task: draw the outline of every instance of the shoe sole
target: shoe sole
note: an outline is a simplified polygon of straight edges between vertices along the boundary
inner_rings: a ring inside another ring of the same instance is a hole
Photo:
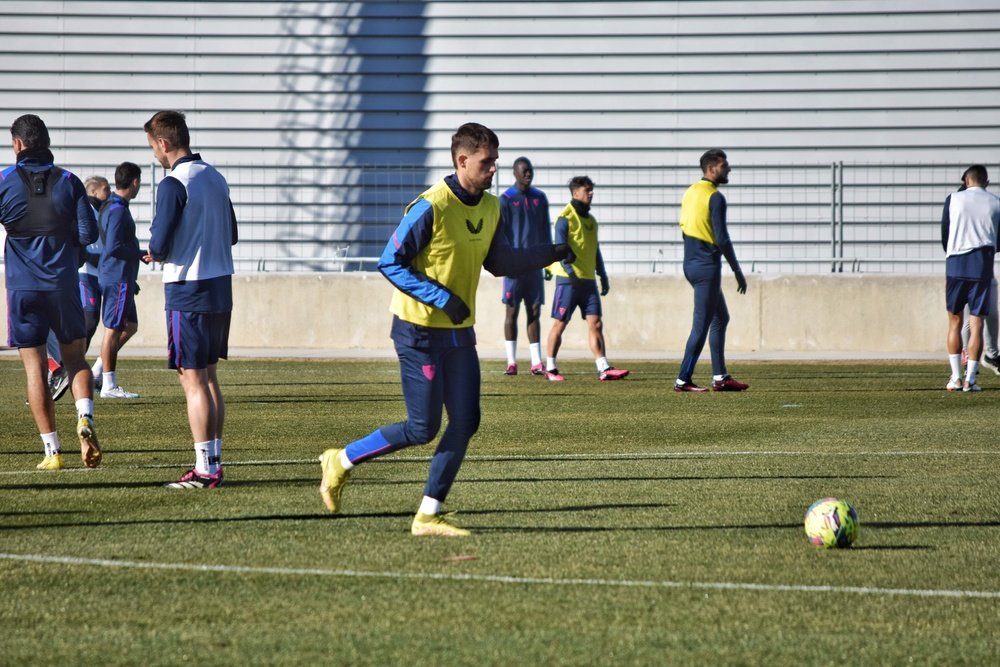
[[[77,429],[81,447],[81,454],[84,465],[89,468],[95,468],[99,466],[103,456],[94,429],[89,426]]]

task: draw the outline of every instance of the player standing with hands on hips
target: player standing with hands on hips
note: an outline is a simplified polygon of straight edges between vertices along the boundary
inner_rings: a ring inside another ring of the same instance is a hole
[[[744,391],[750,386],[735,380],[728,374],[725,359],[725,335],[730,318],[721,284],[721,258],[725,257],[736,278],[738,294],[746,294],[747,283],[739,264],[728,232],[726,214],[727,206],[725,197],[718,191],[718,186],[728,183],[728,175],[731,169],[725,152],[720,149],[710,149],[701,156],[700,161],[703,177],[687,189],[682,199],[680,222],[684,243],[683,269],[685,277],[694,289],[694,307],[693,322],[674,389],[677,392],[705,392],[709,390],[692,383],[694,370],[707,338],[710,346],[713,376],[712,389],[716,391]]]
[[[330,513],[341,510],[341,494],[353,467],[363,462],[407,447],[430,442],[440,430],[443,409],[447,411],[448,424],[432,458],[423,497],[410,528],[415,536],[466,536],[470,532],[454,525],[441,516],[442,506],[457,475],[469,443],[480,424],[480,364],[475,345],[475,298],[482,267],[497,276],[522,274],[570,255],[568,246],[543,245],[514,250],[500,231],[500,204],[488,191],[496,170],[499,142],[493,130],[476,123],[466,123],[452,136],[451,153],[455,171],[412,201],[379,259],[378,269],[395,287],[390,308],[393,315],[391,334],[399,360],[407,420],[381,427],[342,448],[329,448],[319,457],[323,474],[319,492]]]

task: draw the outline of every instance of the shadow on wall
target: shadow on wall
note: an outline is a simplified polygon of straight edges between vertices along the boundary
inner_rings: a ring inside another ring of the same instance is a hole
[[[405,206],[427,184],[425,169],[400,169],[399,164],[425,164],[426,113],[425,2],[287,2],[280,11],[283,36],[280,66],[283,98],[279,129],[287,158],[284,182],[275,183],[279,225],[277,257],[289,259],[271,264],[275,269],[330,270],[333,257],[379,256],[388,237],[385,226],[395,227]]]

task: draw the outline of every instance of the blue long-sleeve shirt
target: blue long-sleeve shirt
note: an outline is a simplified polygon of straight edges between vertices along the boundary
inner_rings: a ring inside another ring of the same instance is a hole
[[[52,205],[57,219],[50,221],[51,233],[28,236],[10,235],[28,215],[28,190],[15,168],[19,166],[30,173],[41,173],[54,168],[52,154],[47,150],[37,151],[23,151],[18,157],[18,162],[0,172],[0,222],[8,233],[4,250],[6,288],[10,290],[58,291],[63,289],[76,290],[78,282],[78,261],[81,249],[98,238],[97,224],[83,184],[77,177],[65,170],[52,186],[51,195]]]
[[[104,245],[99,265],[99,284],[108,286],[120,283],[133,283],[137,278],[139,265],[142,254],[136,235],[136,226],[129,209],[129,202],[114,192],[101,214],[101,225],[104,231]]]
[[[397,289],[422,303],[442,309],[453,294],[446,286],[432,280],[412,267],[412,263],[430,241],[433,235],[434,213],[430,203],[422,199],[411,206],[392,235],[379,260],[378,269]],[[554,260],[554,250],[551,244],[513,249],[502,232],[494,234],[482,266],[494,276],[516,275],[546,266]],[[436,340],[433,344],[458,345],[475,345],[473,328],[437,330],[408,323],[398,319],[394,320],[392,335],[394,340],[412,345],[426,343],[428,336]],[[445,178],[446,184],[463,203],[475,207],[482,195],[470,195],[461,188],[456,177],[453,173]],[[439,330],[440,340],[435,334]]]

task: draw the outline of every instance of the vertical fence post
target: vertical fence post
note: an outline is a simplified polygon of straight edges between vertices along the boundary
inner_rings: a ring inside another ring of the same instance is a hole
[[[837,209],[836,205],[837,197],[837,162],[831,163],[830,182],[830,198],[831,246],[831,272],[836,272],[837,242]]]
[[[838,267],[838,272],[843,272],[844,244],[844,181],[843,162],[838,160],[838,210],[837,217],[839,225],[838,233],[839,247],[839,255],[840,261]]]

